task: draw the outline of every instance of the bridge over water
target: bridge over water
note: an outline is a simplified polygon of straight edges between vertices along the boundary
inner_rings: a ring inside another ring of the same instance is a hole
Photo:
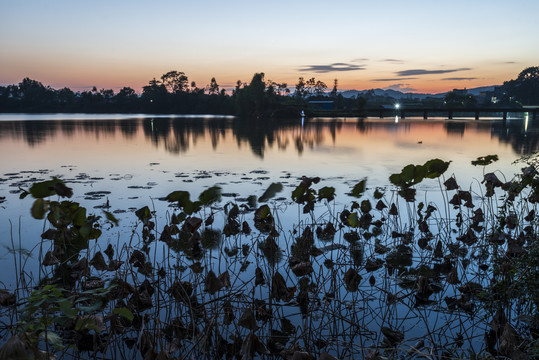
[[[364,109],[365,115],[375,116],[377,115],[381,118],[387,116],[393,116],[397,115],[404,119],[407,116],[418,116],[422,115],[424,119],[428,119],[429,116],[441,116],[446,115],[448,119],[453,119],[456,113],[460,116],[474,116],[476,120],[479,120],[481,116],[500,117],[506,120],[509,113],[528,113],[532,119],[536,119],[539,107],[525,108],[480,108],[476,107],[472,108],[439,108],[401,107],[399,108],[386,108]]]

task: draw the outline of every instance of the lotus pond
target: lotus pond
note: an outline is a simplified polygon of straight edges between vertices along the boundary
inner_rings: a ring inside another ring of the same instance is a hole
[[[65,161],[81,156],[72,143],[75,154],[48,153],[58,165],[41,167],[30,160],[25,169],[3,173],[3,228],[2,287],[0,291],[2,347],[0,357],[17,351],[22,356],[40,358],[131,358],[152,359],[233,358],[337,359],[428,358],[437,359],[502,357],[531,358],[538,355],[538,310],[539,246],[537,240],[538,167],[535,156],[488,152],[473,157],[449,150],[453,157],[418,155],[417,147],[436,145],[414,131],[409,160],[390,160],[364,165],[349,161],[351,169],[341,170],[343,146],[337,146],[326,159],[322,150],[333,125],[334,145],[349,134],[340,129],[376,128],[378,123],[328,122],[263,131],[258,140],[234,130],[238,148],[248,138],[252,155],[270,162],[241,164],[242,154],[222,165],[219,153],[229,128],[213,121],[178,124],[159,130],[158,119],[135,121],[147,127],[149,143],[180,151],[180,161],[174,168],[166,156],[132,151],[141,158],[115,162],[117,154],[110,152],[110,163],[86,150],[83,165]],[[51,123],[32,135],[38,148],[50,137],[86,131],[107,141],[124,119],[116,119],[113,126],[108,122]],[[215,161],[205,166],[198,155],[189,160],[190,135],[201,131],[213,134]],[[292,149],[306,155],[284,169],[270,159],[275,146],[285,153],[295,130],[302,133]],[[9,123],[13,140],[22,134],[28,142],[28,123]],[[135,137],[140,128],[122,123],[123,135]],[[359,173],[355,166],[378,170]],[[97,170],[80,172],[81,166]]]

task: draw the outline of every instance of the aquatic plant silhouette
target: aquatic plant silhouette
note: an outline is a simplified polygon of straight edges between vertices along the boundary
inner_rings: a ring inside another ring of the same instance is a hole
[[[41,260],[42,278],[35,291],[17,283],[19,298],[7,291],[0,292],[2,314],[12,313],[17,322],[0,329],[3,333],[12,329],[16,335],[0,349],[5,353],[15,342],[32,353],[43,352],[70,359],[83,353],[146,357],[261,358],[268,356],[337,358],[382,356],[389,358],[430,356],[444,358],[490,355],[516,357],[537,353],[537,266],[537,210],[539,175],[532,162],[511,180],[498,185],[486,171],[482,196],[469,197],[453,177],[442,178],[450,163],[435,158],[422,165],[409,165],[390,177],[396,186],[388,190],[368,188],[368,178],[360,181],[350,189],[351,199],[341,210],[335,210],[336,188],[322,185],[323,179],[303,177],[292,191],[288,206],[298,206],[298,219],[290,230],[282,226],[277,194],[283,187],[274,182],[259,199],[262,205],[246,199],[221,205],[221,188],[212,186],[193,199],[189,193],[178,189],[164,199],[173,207],[164,224],[157,221],[158,216],[148,205],[134,211],[138,222],[129,243],[115,249],[110,243],[104,252],[88,246],[90,240],[100,242],[103,221],[117,227],[117,219],[107,211],[103,217],[88,215],[81,205],[70,200],[56,201],[50,197],[71,197],[71,190],[58,178],[35,184],[22,194],[33,197],[32,214],[39,219],[47,219],[43,246],[50,245],[50,255]],[[426,203],[411,199],[401,189],[416,189],[425,181],[438,182],[445,199],[456,198],[441,204]],[[57,276],[61,268],[67,275]]]

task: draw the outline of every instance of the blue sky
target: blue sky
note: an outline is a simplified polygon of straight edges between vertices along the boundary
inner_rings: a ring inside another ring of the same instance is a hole
[[[238,80],[249,81],[254,72],[264,72],[268,79],[293,85],[300,76],[322,80],[330,86],[336,77],[342,89],[391,88],[430,92],[444,91],[457,87],[471,87],[496,84],[515,77],[525,67],[539,65],[539,23],[533,19],[539,12],[539,1],[512,1],[368,1],[195,1],[109,1],[24,0],[0,2],[0,84],[18,83],[25,75],[55,87],[69,86],[75,89],[131,86],[138,90],[152,78],[174,69],[183,72],[200,86],[207,85],[214,76],[221,86],[231,86]]]

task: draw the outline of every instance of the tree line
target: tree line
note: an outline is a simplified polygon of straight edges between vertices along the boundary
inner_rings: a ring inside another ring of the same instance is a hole
[[[98,89],[94,86],[91,90],[76,92],[67,87],[56,89],[29,78],[24,78],[19,84],[0,86],[0,112],[34,112],[131,113],[142,113],[213,114],[224,114],[244,116],[297,116],[300,107],[305,105],[306,98],[323,96],[323,92],[327,87],[323,82],[313,79],[305,80],[300,78],[297,87],[296,96],[290,96],[290,90],[287,84],[266,80],[264,73],[255,73],[249,84],[238,80],[235,87],[229,91],[220,87],[214,77],[207,86],[199,87],[194,81],[190,82],[184,72],[173,70],[149,81],[140,94],[130,87],[123,87],[116,93],[111,89]]]
[[[235,87],[229,91],[220,87],[215,78],[211,79],[210,84],[199,88],[194,81],[190,82],[185,72],[173,70],[162,75],[159,79],[155,78],[149,81],[140,94],[130,87],[123,87],[116,93],[111,89],[98,90],[95,86],[91,90],[76,92],[67,87],[60,89],[54,89],[30,78],[25,78],[17,85],[0,86],[0,112],[45,112],[126,113],[224,114],[245,117],[297,117],[302,110],[309,110],[309,101],[331,101],[333,110],[359,115],[363,109],[393,103],[395,98],[374,95],[373,90],[356,97],[346,98],[338,91],[338,82],[335,78],[332,90],[328,92],[328,86],[323,82],[314,78],[307,79],[300,77],[295,87],[265,79],[264,73],[255,73],[248,84],[238,80]],[[539,67],[530,67],[523,70],[516,79],[505,82],[499,91],[501,95],[499,101],[509,105],[539,104]],[[449,92],[444,99],[446,106],[475,106],[478,100],[472,95]],[[442,107],[441,100],[427,99],[422,102],[431,107],[433,102]]]

